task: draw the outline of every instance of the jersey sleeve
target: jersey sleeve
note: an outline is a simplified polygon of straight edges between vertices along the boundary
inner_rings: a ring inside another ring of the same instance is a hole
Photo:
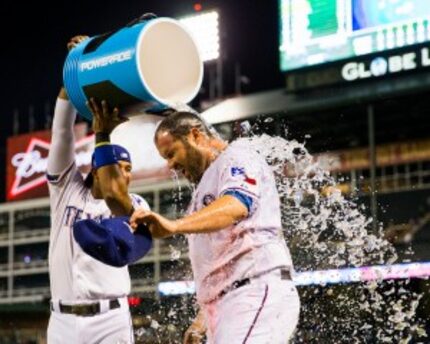
[[[130,194],[131,200],[132,200],[132,204],[135,209],[142,208],[146,210],[150,210],[150,207],[146,200],[142,197],[140,195],[136,194],[132,193],[134,194]]]
[[[105,264],[117,267],[125,266],[134,262],[140,259],[146,255],[152,246],[152,237],[147,227],[141,224],[134,232],[130,226],[128,217],[113,217],[115,218],[104,219],[99,222],[92,219],[88,219],[77,221],[73,226],[73,237],[85,253]]]
[[[252,215],[258,207],[262,187],[261,168],[259,160],[252,159],[248,156],[239,154],[236,156],[232,156],[226,157],[225,162],[222,166],[218,183],[218,197],[228,194],[233,195],[240,200],[243,197],[236,197],[242,195],[247,200],[246,204],[249,211],[249,215]]]
[[[76,117],[76,111],[69,101],[61,99],[57,99],[54,114],[52,129],[52,135],[51,144],[48,156],[47,169],[47,180],[52,185],[58,185],[65,177],[65,176],[73,173],[75,169],[74,157],[75,149],[75,142],[73,128]]]

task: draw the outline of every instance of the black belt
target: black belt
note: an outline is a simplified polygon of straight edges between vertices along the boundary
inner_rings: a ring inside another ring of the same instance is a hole
[[[84,304],[66,305],[59,303],[59,312],[66,314],[72,314],[80,316],[93,316],[101,313],[101,309],[100,302],[88,304]],[[118,299],[114,299],[109,301],[109,310],[120,308],[120,303]],[[54,310],[53,304],[51,301],[51,310]]]
[[[252,279],[248,278],[244,278],[246,279],[239,280],[234,282],[228,287],[223,290],[219,293],[218,298],[220,298],[227,294],[229,292],[236,289],[246,285],[250,283]],[[290,270],[285,269],[281,269],[281,280],[292,280]]]

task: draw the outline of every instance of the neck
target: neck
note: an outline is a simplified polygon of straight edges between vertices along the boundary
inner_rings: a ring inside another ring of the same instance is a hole
[[[192,173],[192,177],[189,178],[192,183],[199,183],[201,178],[205,172],[216,158],[227,148],[228,144],[220,139],[213,138],[206,141],[204,146],[199,147],[198,152],[200,159],[198,167],[194,169],[194,173]]]
[[[91,188],[91,193],[94,199],[103,199],[103,198],[98,188],[93,184]]]
[[[227,148],[228,144],[225,142],[219,139],[212,139],[209,143],[209,151],[208,158],[206,164],[207,165],[205,169],[207,169],[212,162]]]

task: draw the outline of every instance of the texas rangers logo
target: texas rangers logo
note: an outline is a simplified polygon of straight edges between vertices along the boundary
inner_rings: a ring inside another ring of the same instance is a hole
[[[207,194],[203,196],[202,202],[204,206],[208,206],[210,204],[215,200],[215,196],[212,194]]]
[[[243,177],[243,180],[247,183],[251,185],[256,185],[257,183],[256,179],[252,178],[246,174],[245,169],[246,168],[240,167],[231,167],[231,175],[234,177],[239,176]]]

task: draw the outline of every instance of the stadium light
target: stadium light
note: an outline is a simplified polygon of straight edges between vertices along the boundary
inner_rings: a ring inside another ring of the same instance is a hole
[[[188,16],[179,20],[189,31],[195,39],[203,61],[217,60],[220,54],[219,23],[219,15],[217,11],[207,12]]]

